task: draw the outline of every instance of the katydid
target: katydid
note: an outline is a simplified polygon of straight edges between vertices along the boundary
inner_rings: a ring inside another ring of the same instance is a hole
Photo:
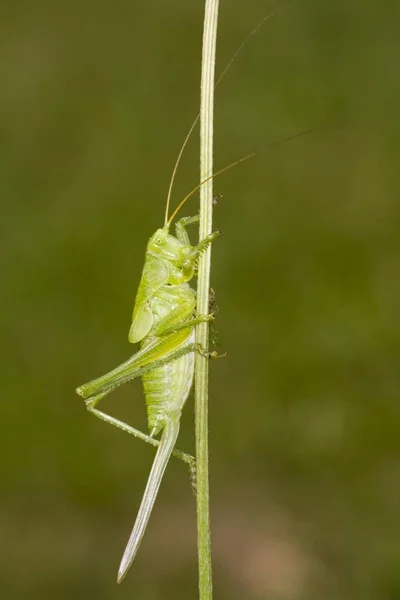
[[[140,342],[140,350],[124,363],[105,375],[79,387],[76,392],[85,399],[88,410],[98,417],[148,442],[158,444],[158,448],[135,524],[120,565],[117,582],[122,580],[133,561],[145,531],[165,469],[178,437],[181,412],[190,392],[194,371],[194,352],[211,355],[195,344],[194,329],[196,324],[214,319],[213,315],[195,315],[196,293],[188,283],[194,277],[196,262],[199,256],[220,234],[216,230],[194,247],[190,244],[186,226],[199,220],[199,216],[182,218],[176,224],[176,237],[168,233],[173,216],[150,239],[147,246],[143,271],[136,298],[128,340],[132,343]],[[150,437],[95,408],[100,400],[116,387],[140,376],[142,379],[146,398],[148,422]],[[190,464],[193,470],[194,458],[177,451],[176,454]],[[153,437],[161,432],[161,438],[159,443]]]

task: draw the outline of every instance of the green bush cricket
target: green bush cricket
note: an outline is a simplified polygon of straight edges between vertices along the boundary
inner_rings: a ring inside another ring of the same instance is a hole
[[[174,215],[150,239],[147,246],[143,271],[136,298],[128,340],[132,343],[140,342],[140,350],[124,363],[105,375],[79,387],[76,392],[85,399],[88,410],[100,418],[148,442],[159,445],[135,524],[119,568],[118,583],[122,580],[134,559],[148,522],[164,472],[178,436],[181,412],[192,387],[194,368],[194,351],[210,355],[195,344],[194,329],[196,324],[214,319],[213,315],[195,315],[196,294],[188,282],[194,277],[197,258],[220,233],[214,232],[194,247],[190,243],[185,226],[198,221],[198,216],[180,219],[176,224],[176,237],[168,232]],[[150,437],[106,414],[96,408],[100,400],[118,386],[137,377],[142,378],[146,400]],[[194,458],[179,452],[178,456],[184,459],[194,470]],[[159,444],[153,437],[161,432],[161,438]]]

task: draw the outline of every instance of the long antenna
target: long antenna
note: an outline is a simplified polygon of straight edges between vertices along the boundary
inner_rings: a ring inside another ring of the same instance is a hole
[[[256,152],[254,152],[248,155],[247,155],[224,167],[202,181],[186,195],[172,214],[168,221],[167,221],[166,225],[170,226],[173,220],[183,206],[186,202],[196,191],[200,189],[200,187],[208,181],[214,178],[238,164],[247,160],[254,156],[255,156]]]
[[[235,161],[224,167],[202,181],[185,196],[174,211],[171,216],[165,224],[169,227],[180,210],[186,202],[203,184],[239,164],[246,161],[254,156],[279,145],[284,144],[290,141],[309,134],[313,132],[314,128],[307,129],[267,145],[260,151],[251,153]]]
[[[165,226],[169,221],[168,216],[173,185],[178,167],[184,151],[192,133],[200,117],[200,113],[198,113],[185,138],[177,158],[172,174],[168,190],[165,214]],[[232,57],[219,76],[215,85],[217,86],[221,81],[241,51],[250,39],[267,20],[274,16],[274,13],[270,13],[261,20],[257,25],[247,36],[237,49]],[[238,163],[235,163],[230,166],[233,166]]]

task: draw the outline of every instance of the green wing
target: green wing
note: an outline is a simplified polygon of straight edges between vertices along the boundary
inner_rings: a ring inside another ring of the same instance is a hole
[[[131,343],[135,343],[141,341],[149,332],[153,325],[153,314],[149,305],[149,301],[158,289],[168,281],[169,275],[169,262],[158,259],[150,255],[146,255],[146,258],[141,279],[136,297],[132,320],[128,338]]]

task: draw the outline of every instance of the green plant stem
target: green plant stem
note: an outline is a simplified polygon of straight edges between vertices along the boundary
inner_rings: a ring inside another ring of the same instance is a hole
[[[199,590],[199,600],[212,600],[211,536],[210,525],[209,492],[208,421],[208,360],[196,353],[195,378],[196,457],[197,467],[197,520],[198,542]],[[213,126],[215,61],[219,0],[206,0],[205,7],[202,59],[200,117],[200,181],[203,181],[212,174],[213,164]],[[207,314],[209,309],[209,294],[211,263],[211,246],[201,257],[198,269],[197,308],[199,314]],[[200,217],[199,238],[202,239],[212,232],[213,183],[210,179],[200,189]],[[196,341],[208,349],[208,323],[202,323],[196,327]]]

